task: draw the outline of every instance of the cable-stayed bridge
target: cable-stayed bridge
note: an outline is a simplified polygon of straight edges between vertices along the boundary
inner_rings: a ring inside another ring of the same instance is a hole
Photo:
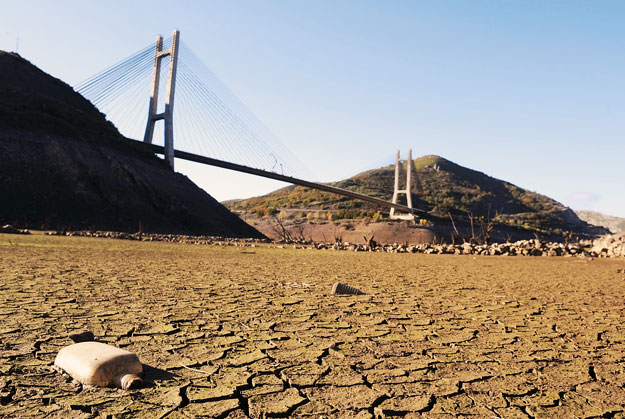
[[[195,54],[181,39],[177,29],[170,38],[157,37],[157,41],[76,86],[76,90],[92,102],[120,131],[134,147],[163,155],[173,170],[174,157],[312,188],[370,202],[382,207],[392,208],[427,218],[427,212],[411,207],[324,184],[303,180],[312,174]]]

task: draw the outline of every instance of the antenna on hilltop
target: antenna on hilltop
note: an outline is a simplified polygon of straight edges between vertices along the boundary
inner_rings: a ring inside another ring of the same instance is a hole
[[[16,41],[15,51],[16,55],[18,52],[19,40],[19,36],[18,34]]]

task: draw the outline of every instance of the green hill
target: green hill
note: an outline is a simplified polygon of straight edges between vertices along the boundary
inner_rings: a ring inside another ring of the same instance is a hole
[[[412,181],[412,199],[414,207],[425,210],[443,220],[449,220],[450,213],[456,223],[464,224],[480,218],[491,219],[498,225],[543,233],[560,235],[568,231],[579,233],[586,231],[589,226],[578,218],[571,209],[548,197],[516,186],[508,182],[493,178],[481,172],[463,167],[441,157],[430,155],[415,159]],[[276,214],[285,209],[301,209],[303,213],[314,211],[329,211],[333,219],[379,218],[388,212],[368,203],[298,186],[288,186],[261,197],[225,202],[232,211],[263,216]],[[380,169],[370,170],[341,181],[330,183],[336,186],[387,200],[392,200],[394,177],[394,164]]]

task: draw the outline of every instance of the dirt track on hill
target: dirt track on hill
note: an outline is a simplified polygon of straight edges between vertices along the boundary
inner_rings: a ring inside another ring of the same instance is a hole
[[[0,401],[1,417],[85,417],[103,415],[177,418],[198,416],[229,417],[452,417],[466,415],[497,417],[620,417],[625,409],[624,331],[625,283],[624,260],[357,253],[286,249],[219,247],[65,237],[0,235]],[[94,332],[97,339],[136,352],[146,367],[147,388],[126,392],[113,389],[82,388],[51,369],[57,350],[71,342],[66,335],[87,329]],[[336,280],[355,286],[371,295],[361,296],[333,296],[328,293]]]

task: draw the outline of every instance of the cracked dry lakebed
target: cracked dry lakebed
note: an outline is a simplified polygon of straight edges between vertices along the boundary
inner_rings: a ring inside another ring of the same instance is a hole
[[[623,260],[552,257],[505,257],[361,253],[289,249],[227,247],[36,235],[28,236],[0,235],[0,417],[137,417],[170,418],[203,417],[233,418],[290,417],[335,418],[420,417],[622,417],[625,409],[625,345]],[[61,348],[72,343],[67,335],[89,329],[98,340],[136,353],[144,365],[144,387],[134,390],[84,387],[52,369],[54,358]],[[365,291],[369,295],[331,295],[334,282],[343,282]]]

